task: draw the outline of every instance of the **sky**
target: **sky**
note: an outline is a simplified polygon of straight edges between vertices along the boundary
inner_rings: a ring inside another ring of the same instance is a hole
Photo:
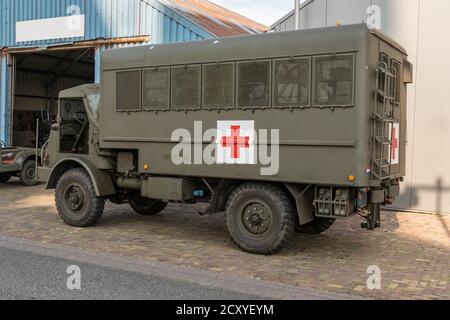
[[[289,12],[294,9],[295,0],[210,0],[210,1],[252,19],[265,25],[270,26]]]

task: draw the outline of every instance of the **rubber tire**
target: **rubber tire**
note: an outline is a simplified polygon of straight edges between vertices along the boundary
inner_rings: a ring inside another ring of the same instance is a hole
[[[57,184],[55,192],[55,200],[58,213],[62,220],[69,226],[83,228],[90,227],[96,224],[103,214],[105,204],[105,200],[96,196],[94,185],[90,177],[84,169],[78,168],[67,171],[60,179]],[[66,207],[63,193],[66,187],[73,183],[77,183],[83,190],[87,199],[87,204],[82,212],[78,214],[74,214]]]
[[[144,198],[135,198],[137,199],[133,199],[129,200],[129,204],[133,210],[137,213],[141,215],[149,216],[156,215],[163,211],[167,206],[167,203],[159,200],[148,199]]]
[[[228,230],[233,240],[239,248],[249,253],[265,255],[271,255],[281,250],[294,233],[296,222],[296,212],[290,200],[285,192],[280,188],[274,184],[254,183],[247,183],[240,186],[233,191],[228,200],[226,208],[226,219]],[[273,216],[274,224],[272,229],[265,238],[259,239],[253,239],[241,231],[237,222],[241,215],[237,213],[241,205],[252,199],[260,199],[271,209]]]
[[[29,160],[24,163],[24,164],[21,171],[18,176],[19,176],[21,183],[25,186],[32,187],[30,186],[35,186],[38,184],[36,180],[35,181],[36,173],[35,171],[34,175],[34,179],[30,179],[26,176],[26,172],[31,169],[36,169],[36,162],[33,160]]]
[[[3,184],[8,182],[12,177],[11,175],[5,174],[0,174],[0,183]]]
[[[314,235],[320,234],[326,231],[332,227],[336,221],[335,219],[319,218],[315,218],[315,220],[314,221],[302,226],[297,226],[295,231],[299,233],[305,234]]]

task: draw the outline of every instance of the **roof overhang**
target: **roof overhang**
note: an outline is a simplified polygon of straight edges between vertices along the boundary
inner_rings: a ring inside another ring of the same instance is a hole
[[[41,51],[59,51],[72,50],[92,48],[104,46],[112,46],[120,44],[130,44],[149,43],[151,38],[147,35],[142,36],[132,37],[117,38],[107,39],[99,39],[91,40],[60,44],[50,46],[40,47],[7,47],[0,49],[0,52],[3,54],[7,53],[14,54],[26,54],[33,53]]]

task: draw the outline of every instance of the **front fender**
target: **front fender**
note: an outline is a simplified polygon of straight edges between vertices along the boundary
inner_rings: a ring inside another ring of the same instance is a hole
[[[16,158],[14,162],[20,169],[21,170],[26,161],[30,159],[36,159],[36,155],[35,152],[27,151],[20,151],[16,156]]]
[[[89,175],[93,183],[97,197],[110,196],[116,194],[116,191],[113,182],[112,177],[106,172],[98,169],[88,160],[84,158],[71,157],[61,160],[55,165],[50,174],[47,184],[47,189],[55,189],[58,181],[63,174],[69,170],[76,168],[84,168]]]

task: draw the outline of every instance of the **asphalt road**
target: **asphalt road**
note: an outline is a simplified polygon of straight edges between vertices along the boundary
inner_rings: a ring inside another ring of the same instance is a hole
[[[39,244],[34,242],[0,236],[0,300],[18,299],[23,300],[43,299],[84,300],[112,299],[129,300],[247,300],[274,299],[344,299],[349,298],[316,292],[311,290],[228,276],[190,268],[185,268],[157,263],[149,264],[117,257],[104,256],[74,248]],[[67,273],[70,266],[79,267],[81,289],[68,289],[67,283],[72,274]]]
[[[189,282],[125,271],[111,268],[92,265],[69,260],[30,253],[13,249],[0,248],[0,299],[106,299],[178,299],[185,300],[198,299],[202,300],[211,299],[259,299],[264,298],[223,289],[210,287]],[[68,290],[67,285],[67,280],[74,273],[66,274],[68,267],[74,265],[80,267],[81,281],[81,290]]]

